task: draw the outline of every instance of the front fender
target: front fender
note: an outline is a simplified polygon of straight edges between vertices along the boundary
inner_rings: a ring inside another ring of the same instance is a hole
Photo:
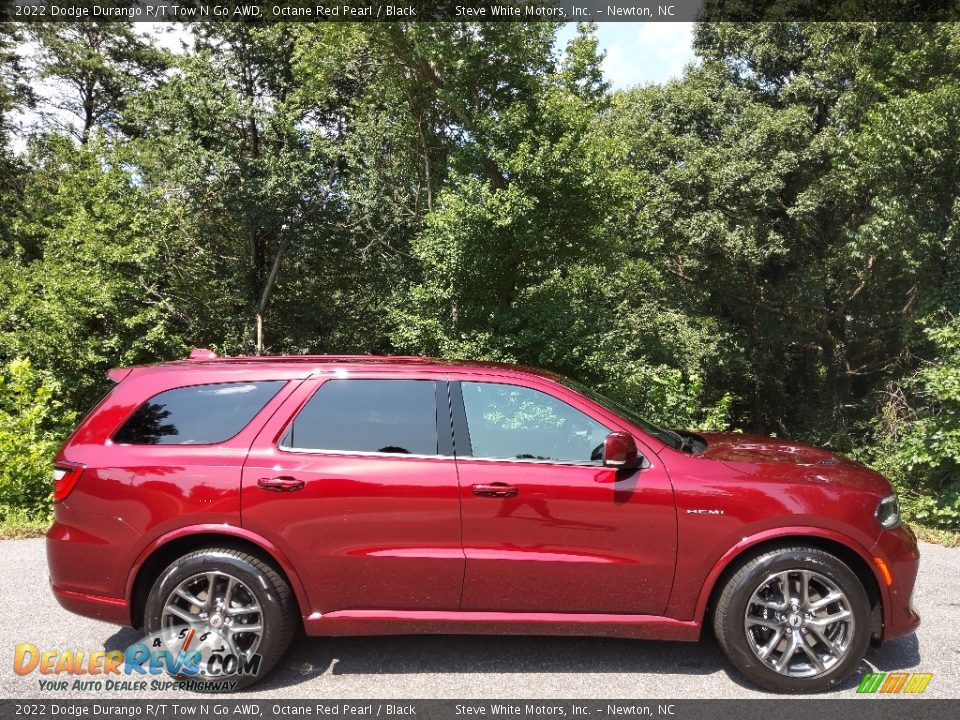
[[[791,541],[801,542],[806,539],[815,538],[838,544],[858,555],[873,575],[879,592],[884,614],[884,621],[888,623],[889,601],[889,590],[880,571],[866,547],[848,535],[825,528],[813,526],[794,525],[768,529],[743,538],[725,552],[708,573],[698,596],[693,619],[702,624],[706,610],[717,583],[725,571],[736,561],[760,545],[774,541]]]

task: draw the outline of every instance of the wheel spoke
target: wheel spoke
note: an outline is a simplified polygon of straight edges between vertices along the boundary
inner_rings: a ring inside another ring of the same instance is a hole
[[[250,625],[233,625],[228,628],[230,633],[234,635],[244,633],[251,633],[260,634],[262,631],[262,626],[258,624],[252,624]]]
[[[197,597],[181,586],[174,591],[176,595],[185,600],[193,606],[200,608],[205,607],[205,601]]]
[[[777,671],[782,673],[789,668],[789,663],[796,651],[798,646],[796,635],[789,635],[787,643],[787,647],[778,660],[775,662],[774,667]]]
[[[765,608],[779,611],[784,609],[783,603],[776,602],[765,600],[756,599],[751,601],[751,604],[759,606]]]
[[[201,620],[198,615],[191,613],[176,605],[172,604],[168,604],[165,608],[165,612],[174,615],[188,623],[193,624],[201,622]]]
[[[258,605],[249,605],[245,606],[228,607],[224,609],[224,613],[229,616],[233,616],[251,614],[260,612],[260,609]]]
[[[809,590],[809,586],[811,575],[810,571],[801,571],[800,574],[801,581],[800,596],[800,606],[804,608],[808,607],[810,602]]]
[[[776,630],[781,628],[781,623],[776,621],[758,617],[752,616],[747,618],[746,623],[747,627],[754,626],[759,626]]]
[[[783,638],[784,634],[782,629],[778,628],[769,642],[760,648],[759,653],[761,659],[766,660]]]
[[[207,594],[205,598],[205,609],[209,611],[214,608],[215,587],[218,576],[217,573],[206,573],[206,578],[208,585],[207,590]]]
[[[818,639],[823,644],[827,647],[831,655],[836,656],[841,649],[829,638],[826,635],[820,627],[814,623],[808,622],[807,627]]]
[[[781,589],[783,600],[781,607],[783,610],[790,606],[791,593],[790,586],[789,573],[785,572],[779,576]]]
[[[802,633],[798,633],[799,640],[798,643],[800,649],[806,654],[808,658],[812,660],[815,666],[819,672],[823,672],[825,667],[821,658],[814,648],[810,647]]]
[[[225,609],[229,607],[234,591],[237,586],[237,580],[230,576],[227,581],[227,586],[222,598],[221,606]]]
[[[835,613],[821,617],[814,617],[806,622],[807,626],[825,629],[832,624],[851,618],[853,614],[848,610],[845,609]]]
[[[831,591],[828,595],[813,602],[808,605],[808,609],[811,611],[816,611],[824,608],[835,602],[844,599],[844,595],[838,591]]]

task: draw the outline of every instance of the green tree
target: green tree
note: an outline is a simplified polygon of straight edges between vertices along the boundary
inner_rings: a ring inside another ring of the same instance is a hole
[[[0,147],[6,147],[11,135],[11,112],[32,104],[34,97],[24,71],[20,48],[23,40],[21,28],[15,23],[0,23]]]
[[[528,49],[541,53],[525,65],[505,65],[495,86],[509,89],[497,104],[474,110],[470,132],[451,156],[450,176],[424,229],[410,245],[420,267],[419,275],[397,295],[393,339],[399,347],[426,353],[516,361],[549,367],[594,384],[644,408],[653,418],[681,425],[723,424],[728,397],[703,395],[705,369],[716,360],[718,341],[709,334],[715,324],[686,315],[665,293],[664,273],[643,253],[631,253],[621,215],[636,190],[630,175],[612,170],[622,146],[603,133],[608,99],[599,75],[600,60],[592,26],[581,26],[560,63],[536,36]]]
[[[10,235],[9,218],[16,210],[18,197],[22,189],[22,181],[25,171],[23,164],[12,154],[9,145],[15,128],[13,117],[16,111],[30,108],[33,102],[33,94],[25,77],[19,49],[22,39],[19,27],[11,23],[0,23],[0,253],[4,252]]]
[[[937,306],[957,303],[942,290],[954,286],[957,270],[956,200],[958,189],[956,98],[958,83],[956,29],[948,25],[804,24],[698,25],[695,46],[704,59],[701,67],[665,87],[636,90],[619,100],[613,129],[620,138],[635,138],[625,159],[638,177],[637,236],[662,257],[658,264],[673,276],[696,308],[713,317],[743,345],[743,355],[731,357],[726,371],[707,383],[723,382],[743,400],[734,405],[736,421],[757,430],[782,432],[843,448],[866,433],[875,391],[885,380],[905,373],[926,345],[916,322]]]
[[[94,128],[118,129],[124,109],[139,92],[160,80],[168,62],[166,54],[134,30],[132,24],[116,22],[35,24],[30,26],[30,36],[40,47],[36,57],[37,79],[57,82],[61,89],[46,102],[48,120],[52,125],[69,131],[83,144],[87,143]],[[65,114],[73,117],[79,124],[64,119]]]
[[[267,346],[283,349],[296,348],[298,323],[319,333],[317,318],[326,316],[320,304],[312,305],[315,284],[340,272],[343,268],[321,268],[322,278],[311,277],[310,260],[315,258],[329,228],[336,225],[337,146],[326,138],[312,110],[296,91],[292,77],[295,27],[276,25],[261,27],[222,24],[199,30],[195,52],[179,59],[173,77],[161,87],[144,95],[130,116],[146,139],[139,146],[138,162],[145,184],[166,191],[172,209],[183,220],[180,234],[185,246],[170,259],[185,281],[173,290],[198,335],[229,350],[261,351]],[[290,297],[299,298],[300,305],[292,309],[283,305]]]
[[[565,49],[554,48],[557,26],[549,23],[219,24],[193,26],[191,46],[175,58],[163,54],[127,22],[30,27],[40,69],[54,91],[44,109],[76,117],[68,129],[49,123],[27,136],[12,120],[32,102],[22,71],[23,26],[0,26],[0,363],[29,357],[31,389],[56,379],[66,411],[85,409],[102,390],[107,367],[179,357],[194,344],[229,352],[411,352],[508,360],[552,368],[633,403],[662,424],[776,432],[850,451],[889,473],[904,492],[915,518],[943,526],[956,526],[955,347],[960,300],[960,35],[955,24],[799,23],[698,24],[694,39],[700,63],[669,84],[610,93],[593,25],[582,25]],[[9,401],[0,411],[0,425],[23,433]],[[9,461],[20,479],[35,477],[34,465]]]
[[[79,148],[70,138],[48,135],[34,142],[27,160],[31,168],[17,214],[13,219],[13,250],[0,259],[0,358],[29,357],[38,369],[56,374],[72,409],[87,409],[106,386],[103,373],[112,366],[152,361],[182,350],[176,332],[179,314],[162,291],[170,270],[163,264],[163,229],[172,222],[161,194],[141,185],[123,149],[93,141]]]

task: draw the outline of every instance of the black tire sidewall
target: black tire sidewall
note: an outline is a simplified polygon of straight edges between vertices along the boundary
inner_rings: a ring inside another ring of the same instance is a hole
[[[868,596],[859,578],[841,561],[826,553],[815,550],[793,549],[763,556],[744,574],[731,580],[735,585],[731,590],[722,618],[717,619],[724,624],[724,648],[737,669],[759,686],[775,692],[815,692],[828,689],[845,680],[860,664],[870,640],[870,608]],[[749,648],[745,628],[745,615],[747,604],[759,585],[771,574],[792,569],[808,569],[820,573],[835,583],[849,600],[855,623],[853,643],[843,660],[825,674],[810,678],[794,678],[785,676],[766,666]]]
[[[159,632],[163,604],[172,591],[183,581],[194,575],[212,571],[225,572],[239,579],[256,596],[262,611],[263,632],[257,653],[261,655],[261,661],[256,675],[226,675],[210,677],[175,675],[178,680],[228,681],[237,683],[237,689],[253,684],[269,672],[284,653],[290,641],[290,618],[286,616],[280,594],[290,589],[276,586],[276,579],[261,570],[247,556],[223,550],[210,550],[193,553],[173,563],[159,576],[149,594],[144,610],[144,631],[149,634]]]

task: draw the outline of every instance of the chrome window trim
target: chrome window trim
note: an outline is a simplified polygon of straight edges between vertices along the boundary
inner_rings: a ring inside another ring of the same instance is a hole
[[[322,455],[336,457],[363,457],[386,458],[431,459],[489,462],[501,462],[515,464],[528,464],[547,465],[567,467],[589,467],[604,468],[602,461],[568,461],[514,458],[480,457],[431,454],[419,454],[391,453],[372,451],[359,451],[306,448],[295,448],[281,445],[277,445],[277,450],[288,453]]]
[[[296,448],[277,444],[278,451],[291,453],[346,457],[353,456],[387,458],[437,459],[455,459],[454,455],[426,454],[392,453],[373,451],[345,450],[338,450],[311,448]]]
[[[591,467],[602,468],[607,466],[603,465],[602,461],[566,461],[546,459],[517,458],[480,457],[468,456],[457,457],[457,461],[502,462],[516,464],[529,464],[546,465],[566,467]]]

